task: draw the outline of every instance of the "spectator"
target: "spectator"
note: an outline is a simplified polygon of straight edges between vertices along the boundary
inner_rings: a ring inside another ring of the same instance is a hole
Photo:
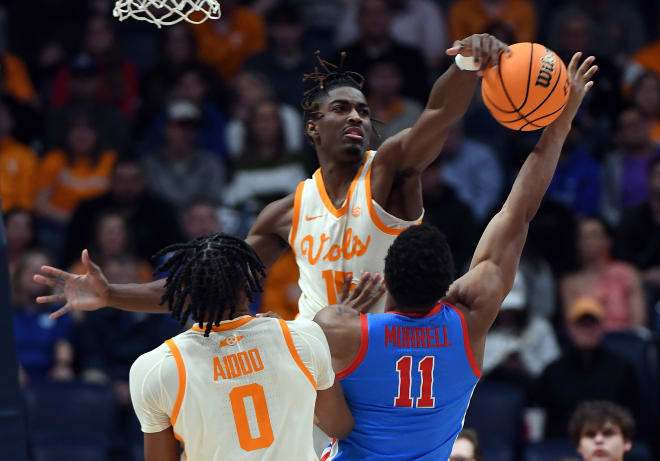
[[[109,211],[100,215],[94,226],[95,236],[89,250],[90,255],[99,265],[103,266],[106,261],[119,260],[122,258],[129,258],[135,261],[134,263],[137,276],[132,282],[137,283],[146,283],[153,280],[152,273],[152,267],[146,260],[138,260],[135,254],[132,235],[125,219],[119,212]],[[81,261],[76,261],[69,271],[73,273],[82,275],[88,272]]]
[[[656,38],[653,42],[647,43],[638,51],[637,51],[633,57],[635,63],[647,71],[651,71],[660,77],[660,38]],[[658,16],[658,23],[660,26],[660,13]]]
[[[389,3],[385,0],[361,0],[358,12],[358,22],[360,34],[355,41],[343,47],[346,52],[344,68],[361,74],[365,76],[376,61],[383,60],[388,60],[396,63],[403,74],[403,82],[402,93],[417,100],[420,104],[425,103],[428,95],[428,69],[423,56],[417,49],[401,43],[390,33],[390,26],[393,14]],[[336,63],[341,62],[341,58],[337,56],[330,61]]]
[[[458,198],[453,188],[447,185],[443,179],[443,160],[441,156],[425,169],[421,176],[424,205],[424,221],[437,227],[447,238],[451,251],[457,275],[465,273],[473,254],[479,235],[479,227],[473,215],[471,208]]]
[[[608,461],[623,461],[625,454],[631,450],[635,426],[635,422],[629,411],[611,402],[603,401],[585,401],[579,405],[571,418],[569,426],[569,433],[571,441],[584,461],[595,461],[606,457]]]
[[[125,157],[119,159],[113,168],[108,192],[102,196],[81,202],[74,212],[67,229],[65,241],[61,257],[61,265],[67,267],[79,259],[81,250],[91,246],[94,238],[94,229],[88,224],[96,222],[103,214],[113,211],[120,213],[125,219],[135,238],[135,249],[139,258],[145,260],[150,260],[151,256],[163,247],[181,240],[181,236],[176,218],[176,211],[170,203],[151,194],[147,189],[145,173],[140,162],[136,158]]]
[[[117,47],[115,33],[112,20],[103,16],[95,16],[88,20],[83,40],[83,51],[90,55],[100,76],[100,83],[96,89],[96,99],[100,102],[112,106],[126,116],[131,116],[137,108],[139,99],[137,70],[134,63],[122,58]],[[71,101],[71,68],[64,68],[58,73],[52,92],[51,104],[56,109]]]
[[[226,81],[231,82],[240,72],[246,59],[264,49],[266,44],[266,34],[263,20],[249,9],[239,4],[237,0],[222,0],[222,15],[220,19],[190,26],[197,41],[199,59],[215,69]]]
[[[68,102],[48,112],[45,122],[43,141],[47,149],[65,147],[67,142],[67,122],[73,114],[83,111],[90,113],[95,121],[98,134],[98,146],[102,149],[108,149],[121,150],[128,144],[129,131],[126,119],[117,109],[101,101],[97,96],[103,83],[101,74],[92,56],[88,54],[80,54],[73,58],[68,68],[69,76],[68,87],[69,95]]]
[[[21,58],[5,50],[0,48],[0,67],[2,71],[0,78],[2,92],[11,97],[19,103],[37,105],[37,95],[26,66]]]
[[[32,383],[46,380],[69,381],[74,378],[73,365],[74,352],[72,346],[73,336],[73,325],[72,316],[65,316],[54,320],[49,317],[49,305],[35,303],[36,297],[50,294],[48,288],[33,281],[33,275],[39,272],[42,265],[52,265],[50,257],[41,250],[36,249],[25,252],[17,263],[12,280],[13,290],[12,300],[14,307],[13,321],[18,361]]]
[[[246,125],[249,121],[250,114],[254,112],[254,106],[263,100],[274,100],[274,92],[270,83],[266,77],[260,74],[243,72],[234,80],[234,91],[235,97],[232,118],[227,127],[227,144],[230,155],[235,158],[244,151],[244,145]],[[302,118],[299,111],[293,107],[286,104],[278,104],[278,110],[284,132],[284,137],[286,149],[291,152],[298,152],[302,150],[303,142]]]
[[[463,428],[459,434],[453,446],[449,461],[484,461],[483,452],[477,433],[473,428]]]
[[[201,117],[199,109],[193,104],[184,100],[171,102],[167,109],[167,122],[164,133],[164,143],[162,148],[146,156],[144,160],[148,184],[152,192],[169,201],[180,209],[195,198],[205,198],[212,201],[222,200],[225,177],[224,166],[215,155],[197,145],[195,139]]]
[[[33,208],[34,202],[34,185],[38,161],[36,154],[27,146],[19,142],[12,137],[13,117],[6,98],[0,98],[0,196],[2,200],[2,210],[6,211],[12,208],[21,207],[29,210]]]
[[[225,132],[227,123],[226,117],[222,110],[209,96],[209,82],[206,78],[206,74],[203,67],[193,64],[182,69],[180,74],[176,76],[169,90],[168,95],[170,101],[184,100],[188,103],[193,104],[200,113],[201,117],[197,124],[196,144],[214,154],[223,162],[226,162],[227,152],[225,140],[226,136]],[[159,113],[151,123],[146,138],[142,143],[141,150],[147,152],[157,150],[161,145],[168,117],[166,109]]]
[[[139,115],[137,119],[136,136],[142,139],[149,124],[165,107],[164,95],[168,94],[173,83],[181,78],[184,71],[193,69],[201,74],[202,78],[206,85],[206,98],[223,108],[227,103],[228,89],[214,69],[200,62],[197,58],[197,47],[195,38],[189,26],[184,23],[178,23],[162,29],[161,31],[156,64],[141,77],[141,92],[142,98]]]
[[[367,75],[367,84],[369,89],[368,102],[372,113],[372,117],[382,123],[378,128],[380,142],[401,131],[412,126],[417,121],[424,108],[416,101],[400,94],[403,84],[403,74],[395,62],[382,60],[374,62]]]
[[[194,201],[187,206],[181,216],[181,225],[183,232],[183,236],[186,241],[195,239],[211,233],[222,232],[222,225],[218,215],[218,208],[215,203],[202,200],[198,201]]]
[[[584,149],[580,143],[583,135],[578,123],[574,122],[564,145],[558,165],[547,193],[549,198],[566,206],[579,215],[594,215],[599,212],[601,204],[601,172],[598,164]]]
[[[446,162],[442,170],[443,180],[448,186],[454,189],[458,197],[470,207],[478,223],[482,223],[487,219],[490,212],[500,201],[504,185],[504,179],[501,166],[495,152],[487,145],[464,137],[462,126],[459,121],[448,134],[441,156]]]
[[[268,49],[250,58],[247,62],[245,67],[246,71],[262,74],[270,80],[277,100],[293,107],[299,107],[301,96],[304,92],[305,88],[302,78],[303,74],[310,71],[315,63],[310,55],[304,49],[302,40],[305,29],[299,8],[290,3],[281,3],[273,8],[268,14],[267,18],[270,41]]]
[[[32,213],[24,209],[14,208],[4,214],[4,224],[7,243],[7,256],[9,267],[10,275],[14,273],[16,266],[26,252],[34,248],[37,242],[37,234],[35,224],[35,218]]]
[[[531,391],[534,380],[538,378],[547,366],[559,358],[560,350],[551,325],[545,318],[532,315],[529,307],[530,301],[525,280],[519,271],[516,275],[512,289],[503,301],[497,317],[487,335],[482,371],[487,380],[503,382],[520,388],[527,393]]]
[[[635,105],[640,111],[651,123],[651,131],[650,136],[652,141],[656,146],[660,146],[660,76],[652,73],[648,73],[640,75],[632,86],[631,93],[632,98]]]
[[[577,272],[565,276],[560,280],[562,300],[564,311],[564,319],[569,319],[571,307],[576,299],[582,296],[589,296],[595,298],[602,305],[604,314],[602,318],[604,328],[609,331],[630,329],[645,325],[646,321],[645,301],[639,272],[632,266],[621,261],[611,259],[612,236],[609,227],[602,219],[590,217],[581,219],[578,224],[578,241],[577,250],[580,266]]]
[[[285,145],[283,125],[276,102],[265,100],[255,104],[247,123],[243,151],[240,157],[236,159],[232,182],[227,190],[224,203],[230,206],[245,208],[255,215],[269,203],[295,191],[298,183],[306,178],[299,153],[289,151]]]
[[[536,38],[536,10],[534,4],[528,0],[456,0],[452,5],[449,11],[449,21],[450,37],[452,41],[461,39],[470,35],[483,32],[492,22],[502,22],[509,25],[513,30],[516,42],[533,42]]]
[[[535,392],[537,403],[546,411],[545,438],[563,438],[571,416],[580,402],[588,399],[611,400],[633,411],[638,408],[637,397],[639,393],[635,371],[632,364],[603,348],[604,324],[605,313],[600,303],[594,298],[583,297],[575,300],[567,311],[567,329],[569,341],[560,358],[545,369],[538,381]]]
[[[544,225],[535,219],[531,223],[527,239],[519,265],[519,270],[523,277],[527,290],[528,307],[531,316],[542,317],[551,322],[555,321],[556,307],[556,294],[557,288],[555,278],[550,264],[543,252],[543,229],[539,229],[538,224]],[[561,225],[566,223],[557,223]]]
[[[444,15],[437,2],[426,0],[391,0],[390,4],[392,16],[389,31],[394,39],[401,43],[419,50],[423,53],[430,68],[437,69],[446,56],[445,51],[448,46],[448,35]],[[341,46],[356,40],[360,34],[358,20],[360,2],[347,2],[343,18],[339,24],[336,31],[337,45]]]
[[[35,209],[40,220],[40,238],[44,244],[55,250],[59,249],[64,229],[77,205],[80,201],[98,196],[104,193],[108,188],[111,171],[116,158],[115,152],[108,150],[102,151],[98,148],[96,128],[89,114],[78,113],[72,115],[69,121],[66,149],[48,151],[42,159],[38,169],[36,189]]]
[[[644,202],[648,197],[647,173],[650,162],[660,155],[660,146],[654,146],[650,137],[651,124],[649,119],[644,116],[639,109],[631,107],[622,111],[619,116],[619,128],[618,133],[619,149],[606,155],[603,173],[603,185],[604,189],[603,202],[603,214],[608,221],[615,225],[619,222],[623,211]]]
[[[648,289],[646,293],[650,296],[649,305],[655,305],[660,299],[660,156],[650,163],[648,175],[650,189],[649,200],[627,211],[624,215],[618,230],[616,245],[618,252],[622,259],[634,265],[641,270],[643,279]],[[654,329],[660,328],[660,324],[656,324]]]

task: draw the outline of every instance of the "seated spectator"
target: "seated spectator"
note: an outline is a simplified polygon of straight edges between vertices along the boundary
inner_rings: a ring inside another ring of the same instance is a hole
[[[144,161],[147,182],[152,192],[170,202],[180,209],[195,198],[205,198],[212,201],[222,201],[225,180],[225,169],[217,156],[198,146],[195,140],[202,114],[195,105],[185,100],[171,102],[167,109],[167,123],[165,127],[163,144],[160,149],[145,156]]]
[[[604,161],[603,180],[603,199],[602,208],[604,217],[613,225],[618,224],[622,213],[626,210],[642,203],[648,199],[647,171],[651,161],[660,156],[660,146],[654,146],[650,137],[651,121],[638,108],[630,107],[621,112],[619,116],[619,149],[607,154]]]
[[[457,275],[465,273],[474,252],[474,249],[479,238],[479,227],[475,219],[471,208],[459,198],[453,188],[447,185],[443,179],[442,167],[444,159],[441,157],[436,160],[423,171],[421,176],[424,205],[424,221],[437,227],[446,237],[450,247]]]
[[[647,301],[654,306],[656,302],[660,301],[660,157],[656,157],[649,166],[648,174],[650,191],[649,200],[626,211],[618,228],[616,247],[618,255],[624,260],[634,265],[641,271],[643,279],[648,289],[647,294],[651,297]],[[656,331],[660,328],[660,324],[655,324]]]
[[[531,391],[534,380],[538,378],[546,367],[560,357],[560,350],[552,326],[545,318],[532,315],[529,308],[530,301],[525,280],[519,271],[516,275],[512,289],[504,300],[493,324],[487,335],[482,370],[486,380],[501,382],[520,388],[527,393]]]
[[[526,285],[529,311],[531,316],[542,317],[551,322],[555,321],[557,290],[555,276],[549,262],[543,253],[543,229],[539,229],[537,225],[543,226],[542,222],[535,219],[530,225],[527,240],[519,264],[519,270],[522,275]]]
[[[85,26],[83,41],[83,51],[91,56],[100,77],[100,83],[96,89],[96,99],[100,102],[112,106],[126,116],[131,116],[137,108],[139,99],[137,70],[134,63],[122,58],[117,47],[113,19],[105,16],[96,16],[89,19]],[[71,68],[64,68],[59,73],[54,83],[52,93],[51,104],[54,108],[58,108],[68,103],[72,96],[70,86]]]
[[[74,332],[72,316],[65,316],[54,319],[49,318],[51,305],[36,304],[36,296],[50,295],[50,289],[33,281],[33,275],[39,272],[42,265],[52,265],[51,258],[41,250],[35,249],[24,253],[16,265],[12,280],[13,289],[12,300],[14,308],[13,320],[18,362],[32,383],[46,380],[67,381],[74,379],[73,363],[74,355],[72,344]]]
[[[367,99],[371,110],[372,117],[380,122],[377,126],[379,137],[379,143],[404,129],[409,128],[415,123],[423,111],[423,107],[415,100],[403,96],[400,92],[403,85],[403,74],[395,62],[382,60],[374,62],[366,76],[366,80],[369,90]]]
[[[536,38],[536,10],[534,4],[528,0],[456,0],[449,9],[449,35],[451,41],[460,40],[470,35],[483,32],[492,22],[503,22],[512,27],[516,42],[533,42]]]
[[[429,0],[394,0],[390,2],[392,18],[389,30],[393,38],[404,44],[417,49],[423,53],[430,68],[437,69],[442,61],[445,60],[445,51],[448,46],[448,35],[444,15],[437,3]],[[358,23],[358,18],[360,6],[360,2],[347,2],[343,17],[337,28],[336,35],[336,45],[341,47],[357,39],[360,34]]]
[[[315,63],[311,54],[304,49],[302,40],[305,29],[301,15],[300,8],[290,3],[280,3],[270,10],[267,17],[268,30],[270,38],[268,49],[252,57],[246,62],[245,71],[262,74],[270,80],[277,100],[290,106],[298,108],[300,104],[301,96],[306,89],[302,79],[303,74],[310,72]]]
[[[10,275],[14,273],[15,268],[18,262],[26,252],[34,248],[37,242],[37,236],[35,224],[35,218],[32,213],[24,209],[14,208],[4,214],[4,225],[7,242],[7,256],[9,267]]]
[[[137,158],[126,157],[118,159],[113,168],[108,192],[102,196],[81,202],[75,210],[67,228],[66,235],[59,265],[67,267],[79,260],[82,249],[91,247],[94,237],[93,225],[103,214],[113,211],[120,213],[126,221],[134,236],[135,249],[140,259],[147,260],[161,248],[181,240],[181,235],[176,217],[176,210],[170,203],[148,192],[143,166]]]
[[[90,113],[94,119],[98,135],[98,146],[102,149],[121,150],[128,144],[129,132],[126,117],[116,108],[99,99],[98,94],[103,84],[103,76],[96,62],[90,54],[79,54],[72,59],[68,69],[68,88],[69,96],[67,102],[51,110],[47,114],[45,121],[43,141],[47,149],[64,148],[67,143],[67,122],[73,114],[83,111]]]
[[[642,67],[644,70],[652,72],[660,77],[660,38],[659,38],[647,44],[635,53],[633,57],[635,63]]]
[[[136,261],[137,278],[132,282],[137,283],[146,283],[153,280],[152,273],[152,266],[145,260],[138,260],[135,254],[132,236],[125,219],[119,212],[109,211],[100,215],[94,227],[95,232],[95,236],[89,248],[89,255],[98,264],[103,266],[106,261],[117,260],[123,257],[128,257]],[[69,272],[82,275],[88,272],[81,261],[77,261],[69,270]]]
[[[403,74],[403,86],[401,90],[403,94],[416,100],[421,104],[425,104],[428,94],[428,69],[423,56],[419,50],[399,42],[390,32],[390,27],[393,12],[389,3],[385,0],[361,0],[357,19],[359,27],[359,34],[353,42],[341,47],[346,53],[344,67],[365,76],[376,61],[383,60],[395,62]],[[329,61],[336,65],[342,61],[338,54]],[[370,88],[366,88],[367,94]]]
[[[187,205],[181,216],[181,227],[183,231],[183,239],[186,241],[195,239],[206,235],[210,233],[222,232],[222,225],[218,215],[218,208],[216,204],[212,202],[201,200],[197,200]]]
[[[578,406],[571,418],[569,426],[569,433],[571,441],[584,461],[593,461],[605,459],[609,461],[623,461],[625,454],[631,450],[635,426],[635,422],[629,411],[622,407],[611,402],[603,401],[585,401]]]
[[[144,137],[147,127],[157,115],[163,111],[166,105],[163,96],[169,92],[173,82],[177,81],[186,69],[194,69],[201,73],[206,84],[206,98],[224,108],[228,94],[226,86],[214,69],[204,64],[197,59],[196,40],[189,26],[184,23],[178,23],[162,29],[159,34],[160,39],[158,47],[158,51],[155,65],[141,76],[141,98],[140,111],[137,118],[136,137],[140,139]]]
[[[37,104],[37,95],[26,66],[22,59],[4,49],[0,51],[0,67],[3,71],[0,75],[0,87],[3,92],[21,104]]]
[[[468,428],[463,428],[457,437],[452,449],[450,456],[449,461],[484,461],[483,452],[477,433],[474,429]]]
[[[442,151],[440,155],[444,162],[442,173],[444,183],[453,188],[459,198],[470,207],[478,223],[483,223],[488,218],[491,211],[500,201],[504,185],[504,177],[501,166],[495,152],[487,145],[464,137],[462,124],[458,121],[449,132]]]
[[[601,204],[601,171],[599,165],[584,148],[581,144],[583,134],[578,122],[574,122],[565,142],[562,151],[557,168],[547,192],[548,198],[565,205],[578,215],[594,215],[599,212]]]
[[[168,97],[170,101],[184,100],[194,105],[201,115],[197,123],[196,144],[214,154],[223,162],[226,162],[227,152],[225,137],[227,119],[221,108],[209,97],[210,87],[203,68],[194,64],[183,69],[175,78],[168,92]],[[141,144],[141,151],[150,152],[159,148],[162,142],[163,136],[168,118],[167,107],[152,120],[146,137]]]
[[[631,97],[635,105],[640,111],[644,117],[649,119],[651,123],[651,131],[650,136],[652,141],[656,146],[660,146],[660,76],[652,73],[648,73],[640,75],[633,84],[631,91]]]
[[[36,180],[36,175],[38,160],[36,154],[27,146],[19,142],[12,137],[13,117],[9,106],[5,98],[0,98],[0,194],[3,211],[19,207],[31,210],[34,204],[34,184]]]
[[[263,100],[275,100],[273,88],[264,75],[247,72],[243,72],[235,79],[233,88],[235,97],[232,112],[232,117],[227,127],[226,133],[228,150],[231,157],[238,157],[244,150],[244,144],[246,127],[255,105]],[[302,120],[299,110],[286,104],[278,104],[278,110],[284,132],[284,138],[286,149],[291,152],[300,152],[303,147],[303,139]]]
[[[200,24],[190,25],[197,42],[199,59],[215,69],[224,80],[230,82],[236,77],[249,57],[263,50],[266,44],[266,35],[265,26],[262,19],[248,8],[239,4],[238,0],[222,0],[222,15],[220,19],[212,21],[206,21]]]
[[[640,274],[636,268],[626,263],[611,258],[612,236],[609,228],[603,220],[593,217],[581,219],[578,224],[578,233],[577,252],[580,263],[578,271],[563,277],[560,282],[564,319],[568,319],[574,301],[583,296],[594,297],[603,307],[603,326],[607,331],[632,329],[646,324],[646,309]]]
[[[594,399],[609,400],[622,405],[633,412],[639,408],[637,375],[632,364],[607,350],[602,345],[605,332],[603,322],[605,315],[602,305],[594,298],[583,297],[575,300],[571,305],[567,313],[567,329],[569,342],[561,357],[544,370],[536,385],[534,401],[546,412],[545,438],[564,438],[571,416],[581,401]]]
[[[243,153],[235,161],[232,181],[226,192],[224,203],[229,206],[243,208],[256,215],[269,203],[294,192],[299,182],[307,178],[299,153],[289,151],[285,143],[283,126],[276,102],[265,100],[255,104],[246,124],[245,139],[243,143]]]

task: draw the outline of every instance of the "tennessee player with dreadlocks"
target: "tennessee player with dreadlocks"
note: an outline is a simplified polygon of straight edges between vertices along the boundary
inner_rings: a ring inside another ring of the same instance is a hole
[[[299,283],[302,293],[299,303],[300,317],[311,319],[323,307],[336,301],[344,280],[351,275],[357,281],[363,272],[382,273],[385,253],[395,237],[408,227],[420,221],[423,215],[420,175],[441,151],[450,126],[464,114],[471,99],[481,71],[507,49],[505,44],[487,34],[478,34],[456,42],[446,53],[456,56],[456,61],[433,85],[425,110],[413,126],[385,140],[377,152],[368,150],[375,133],[367,100],[361,90],[363,79],[361,75],[343,69],[343,62],[335,66],[319,58],[320,68],[304,77],[316,84],[302,100],[306,115],[305,134],[317,152],[320,168],[312,177],[299,185],[295,193],[268,205],[258,216],[247,237],[247,241],[256,251],[267,267],[271,266],[289,246],[293,249],[300,272]],[[92,271],[80,277],[68,277],[64,293],[39,298],[39,302],[67,303],[53,315],[58,316],[73,309],[92,310],[105,306],[148,312],[163,312],[165,308],[157,304],[163,292],[163,281],[142,285],[109,285],[100,271]],[[44,273],[57,276],[63,272],[45,266]],[[47,283],[47,278],[37,275],[36,280]],[[381,302],[375,311],[382,311],[385,305]]]
[[[255,294],[261,292],[265,268],[255,251],[241,239],[218,233],[164,248],[157,257],[173,251],[172,257],[157,269],[156,273],[169,272],[161,302],[183,326],[190,316],[197,325],[138,358],[131,368],[130,377],[131,398],[143,430],[146,461],[173,461],[179,459],[179,441],[184,442],[188,459],[211,461],[223,459],[269,459],[274,460],[315,459],[312,441],[312,424],[316,407],[322,428],[342,438],[352,429],[353,420],[333,373],[327,341],[319,326],[311,321],[286,322],[280,319],[250,316],[249,305]],[[373,280],[351,298],[356,302],[381,290]]]

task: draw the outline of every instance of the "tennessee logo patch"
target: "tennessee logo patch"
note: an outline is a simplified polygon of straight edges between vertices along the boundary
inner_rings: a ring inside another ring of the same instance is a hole
[[[243,336],[229,336],[225,338],[219,343],[219,347],[229,346],[233,346],[237,344],[239,341],[243,339]]]

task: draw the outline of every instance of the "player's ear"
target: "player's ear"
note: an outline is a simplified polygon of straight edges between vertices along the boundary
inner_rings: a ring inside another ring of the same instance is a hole
[[[318,130],[317,125],[315,121],[310,119],[306,122],[305,127],[305,134],[308,140],[313,144],[315,143],[317,138],[318,138]]]

